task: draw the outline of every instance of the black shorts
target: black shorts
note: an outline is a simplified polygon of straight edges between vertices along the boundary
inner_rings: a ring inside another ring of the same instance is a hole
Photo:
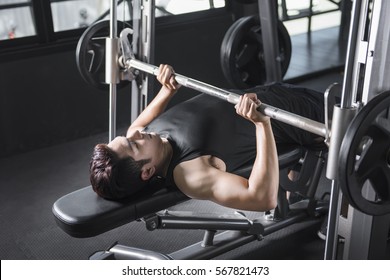
[[[258,86],[250,89],[246,89],[244,93],[256,93],[259,99],[264,103],[292,113],[302,116],[321,123],[324,123],[324,98],[323,93],[309,89],[293,85],[280,83],[273,83],[273,84],[262,86]],[[318,149],[323,149],[325,145],[321,136],[312,133],[282,122],[272,119],[271,121],[276,143],[281,144],[297,144],[308,147]]]

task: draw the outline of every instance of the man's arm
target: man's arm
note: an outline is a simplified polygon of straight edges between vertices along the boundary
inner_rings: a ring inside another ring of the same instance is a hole
[[[237,113],[247,119],[254,123],[256,131],[256,148],[257,152],[255,161],[249,179],[244,178],[221,170],[214,167],[202,159],[197,162],[184,162],[175,169],[175,180],[179,187],[184,192],[191,197],[201,199],[208,199],[224,206],[243,210],[260,211],[264,211],[272,209],[276,207],[279,181],[279,170],[276,146],[269,118],[256,111],[258,104],[256,95],[248,94],[241,98],[240,102],[236,107]]]
[[[157,76],[158,81],[163,85],[160,90],[156,96],[137,118],[130,126],[127,131],[127,135],[131,134],[135,130],[141,130],[162,113],[165,111],[166,107],[179,88],[180,87],[174,78],[174,71],[172,67],[168,65],[159,65],[159,73]]]
[[[256,130],[256,157],[251,174],[248,180],[248,191],[253,193],[260,200],[267,210],[271,209],[276,207],[279,182],[279,166],[276,145],[271,125],[270,118],[260,113],[257,109],[261,102],[257,98],[257,94],[247,94],[241,97],[241,101],[236,107],[237,114],[238,114],[255,124]]]

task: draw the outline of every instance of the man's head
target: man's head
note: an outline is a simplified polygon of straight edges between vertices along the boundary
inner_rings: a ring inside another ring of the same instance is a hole
[[[160,137],[154,134],[143,133],[136,131],[127,137],[117,137],[108,144],[98,144],[94,149],[90,165],[90,181],[95,192],[100,196],[110,199],[119,199],[127,197],[146,186],[149,180],[159,171],[161,162],[161,153],[162,141]]]

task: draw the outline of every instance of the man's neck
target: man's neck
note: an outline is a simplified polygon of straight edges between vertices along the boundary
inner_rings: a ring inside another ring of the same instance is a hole
[[[166,177],[170,162],[172,158],[173,152],[173,151],[172,147],[170,143],[166,138],[162,138],[163,144],[163,148],[162,152],[163,156],[161,167],[161,170],[162,176]]]

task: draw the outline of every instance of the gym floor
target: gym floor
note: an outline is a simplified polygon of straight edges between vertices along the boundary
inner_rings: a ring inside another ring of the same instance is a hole
[[[61,260],[80,259],[87,259],[93,252],[105,249],[117,241],[121,244],[146,249],[154,250],[164,253],[169,253],[201,240],[203,235],[203,231],[175,230],[159,230],[150,232],[146,230],[142,222],[134,222],[93,238],[79,239],[70,237],[56,226],[51,210],[53,203],[63,195],[88,185],[88,165],[92,149],[95,144],[107,141],[107,133],[92,136],[72,142],[6,158],[0,159],[0,183],[3,187],[0,199],[0,259],[22,259],[27,260],[42,259],[57,259]],[[342,65],[344,61],[343,52],[339,51],[338,28],[332,28],[314,32],[309,36],[305,34],[292,36],[293,50],[290,67],[285,77],[287,81],[322,91],[335,82],[342,83]],[[323,259],[325,242],[317,237],[317,231],[320,227],[321,219],[302,222],[267,236],[264,240],[246,245],[218,257],[222,259]],[[183,210],[195,211],[232,213],[233,210],[220,207],[210,202],[192,200],[172,208]],[[329,191],[329,181],[323,176],[320,183],[319,194]],[[256,213],[247,213],[252,217]],[[319,64],[323,68],[316,68]]]

